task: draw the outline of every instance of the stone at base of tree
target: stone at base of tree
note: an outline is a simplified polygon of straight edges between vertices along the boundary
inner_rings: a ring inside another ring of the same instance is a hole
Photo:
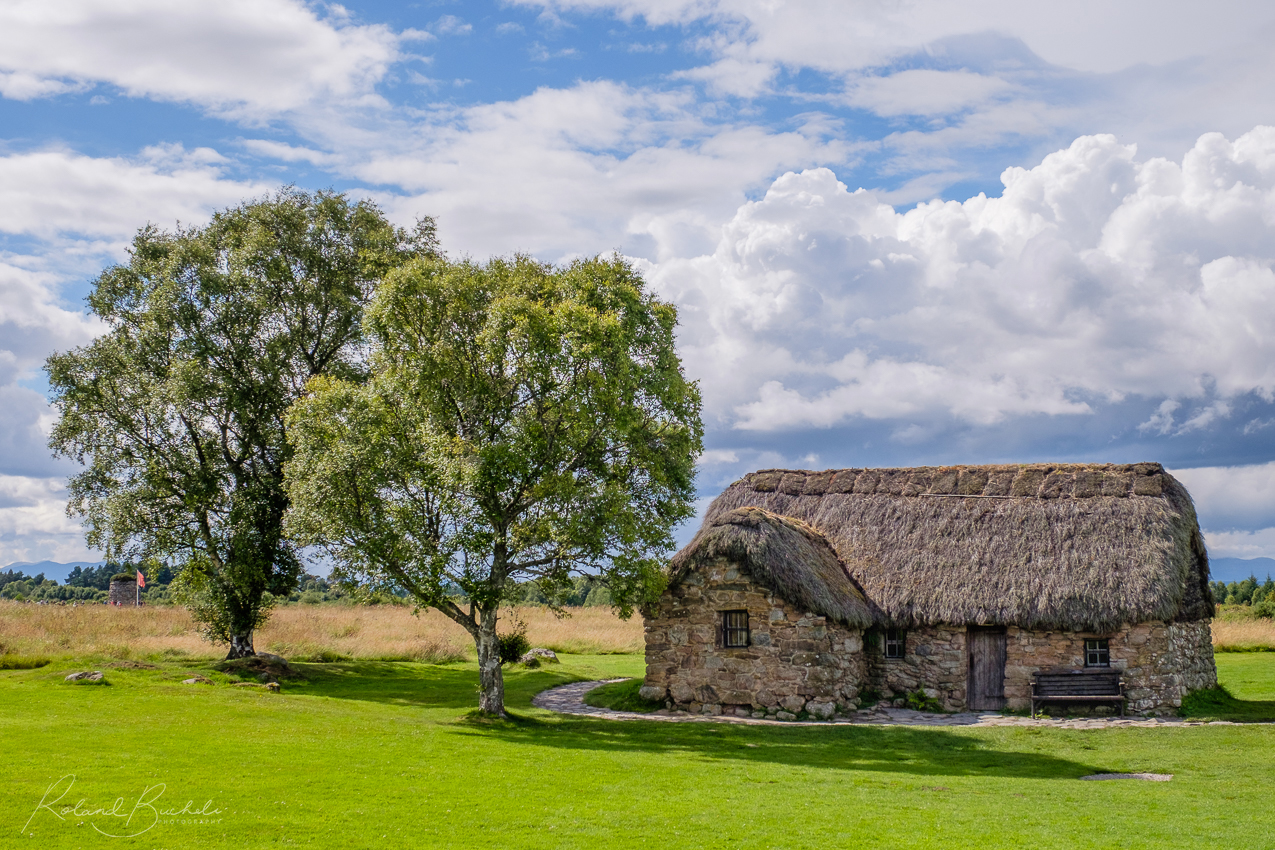
[[[271,663],[286,665],[288,664],[287,659],[279,655],[267,652],[258,652],[255,657],[259,658]]]
[[[529,660],[533,658],[537,659],[543,663],[560,663],[556,653],[550,649],[537,647],[529,650],[520,658],[520,663],[527,664]]]
[[[83,671],[74,673],[65,676],[65,681],[71,682],[80,681],[101,681],[103,678],[103,673],[99,671]]]
[[[834,715],[836,708],[835,704],[830,702],[821,702],[809,701],[806,706],[806,711],[813,717],[822,720],[828,720]]]
[[[212,666],[219,671],[246,677],[250,675],[262,677],[262,681],[288,679],[301,679],[305,678],[301,671],[294,667],[280,657],[268,654],[264,656],[254,656],[217,662]]]
[[[643,685],[639,690],[639,696],[643,699],[654,702],[661,702],[666,698],[667,689],[661,686],[651,686]]]
[[[213,684],[212,680],[202,676],[195,676],[182,681],[182,684],[202,684],[211,685]]]
[[[786,711],[779,711],[776,716],[779,720],[788,721],[796,720],[797,719],[796,715],[790,712]]]

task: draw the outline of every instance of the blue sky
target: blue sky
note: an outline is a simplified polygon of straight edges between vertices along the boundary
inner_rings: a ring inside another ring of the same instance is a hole
[[[75,521],[64,516],[64,479],[74,469],[44,448],[51,417],[40,366],[49,352],[84,343],[101,329],[81,308],[92,280],[148,221],[169,228],[288,183],[373,197],[399,223],[434,214],[450,254],[483,257],[525,250],[551,262],[616,249],[633,259],[656,290],[680,306],[683,361],[706,395],[707,447],[699,479],[705,500],[748,469],[1038,461],[1164,461],[1194,493],[1214,556],[1275,556],[1275,89],[1275,7],[1259,2],[1127,2],[626,0],[318,4],[292,0],[12,2],[0,7],[0,562],[91,558]]]

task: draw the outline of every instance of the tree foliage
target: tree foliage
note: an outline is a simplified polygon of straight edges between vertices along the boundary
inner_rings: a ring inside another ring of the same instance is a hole
[[[671,528],[692,515],[694,461],[703,445],[698,389],[683,376],[674,343],[676,309],[647,292],[640,276],[620,258],[589,258],[558,269],[519,256],[486,264],[420,260],[390,275],[368,310],[366,324],[372,349],[370,378],[365,384],[337,377],[316,378],[288,417],[297,452],[286,473],[293,505],[288,528],[299,540],[325,545],[346,577],[396,585],[468,629],[479,651],[482,711],[504,713],[496,624],[499,605],[518,591],[516,580],[532,580],[552,599],[574,590],[573,577],[588,573],[603,575],[622,615],[663,590],[663,558],[672,548]]]
[[[149,225],[135,235],[128,263],[106,269],[96,281],[88,304],[109,330],[88,346],[50,357],[47,364],[54,404],[61,416],[49,440],[56,453],[74,458],[87,467],[70,481],[69,513],[85,516],[89,543],[109,556],[168,556],[181,566],[178,586],[210,638],[231,642],[231,656],[253,653],[252,634],[268,614],[270,596],[286,595],[296,584],[302,566],[294,548],[282,535],[282,519],[288,503],[282,484],[283,467],[291,453],[283,415],[310,379],[323,374],[357,382],[364,368],[359,347],[363,309],[374,287],[390,270],[411,258],[435,254],[432,222],[425,220],[412,234],[391,226],[372,203],[351,203],[340,194],[286,191],[216,214],[208,226],[166,232]]]
[[[1218,580],[1210,583],[1215,600],[1221,604],[1252,606],[1254,612],[1260,616],[1269,618],[1275,616],[1275,579],[1268,575],[1263,583],[1253,576],[1238,582],[1225,583]]]

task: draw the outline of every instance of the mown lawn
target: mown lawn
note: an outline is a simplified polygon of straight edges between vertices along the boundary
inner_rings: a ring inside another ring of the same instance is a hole
[[[93,665],[59,661],[41,669],[0,671],[0,773],[7,781],[0,802],[0,847],[459,847],[1022,848],[1271,847],[1275,841],[1268,803],[1275,774],[1275,726],[1067,731],[1053,729],[789,728],[603,721],[554,715],[529,708],[534,692],[571,679],[641,674],[640,656],[566,656],[564,665],[508,674],[508,698],[515,722],[483,722],[470,718],[476,675],[473,666],[373,662],[301,665],[311,678],[276,695],[249,688],[180,685],[178,679],[206,669],[173,661],[140,670],[103,667],[110,685],[64,684],[65,672]],[[1232,694],[1243,699],[1275,699],[1275,653],[1218,657],[1225,683],[1233,674]],[[145,807],[126,825],[126,817],[55,815],[63,805],[110,809],[117,797],[126,815],[148,787],[156,809],[220,810],[207,816],[168,816],[136,838],[115,839],[98,832],[137,833],[155,818]],[[1170,783],[1077,781],[1085,773],[1139,771],[1175,774]],[[72,774],[75,783],[58,805],[37,809],[47,787]]]

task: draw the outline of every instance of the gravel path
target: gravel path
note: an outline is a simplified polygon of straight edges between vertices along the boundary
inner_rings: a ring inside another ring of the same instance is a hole
[[[978,713],[934,714],[899,708],[874,708],[858,710],[849,716],[827,721],[785,721],[732,716],[704,716],[664,710],[652,714],[618,711],[584,705],[583,696],[598,686],[625,679],[610,679],[572,683],[544,691],[533,698],[533,706],[561,713],[613,720],[643,720],[661,722],[721,723],[797,726],[859,725],[941,726],[956,727],[1034,726],[1073,729],[1099,729],[1119,727],[1177,727],[1215,725],[1254,725],[1220,721],[1194,721],[1177,718],[1152,718],[1130,717],[1061,719],[1057,718],[1033,718],[995,713]]]

